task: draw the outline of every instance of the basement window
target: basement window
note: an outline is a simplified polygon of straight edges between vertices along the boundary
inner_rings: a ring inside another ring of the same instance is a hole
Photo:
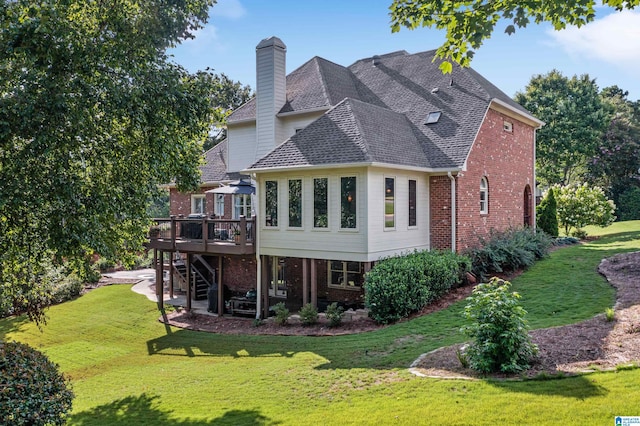
[[[442,112],[440,111],[436,111],[434,112],[430,112],[427,117],[425,123],[426,124],[433,124],[438,122],[442,114]]]

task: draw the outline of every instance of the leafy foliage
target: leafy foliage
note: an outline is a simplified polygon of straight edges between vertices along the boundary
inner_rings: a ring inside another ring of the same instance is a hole
[[[344,308],[338,305],[337,302],[334,302],[328,306],[325,313],[327,319],[330,327],[336,327],[341,325],[343,317]]]
[[[619,198],[618,211],[620,216],[620,220],[624,221],[631,220],[636,220],[640,219],[640,188],[636,187],[631,187],[622,193]]]
[[[542,201],[537,207],[537,226],[539,228],[550,236],[555,237],[559,236],[557,212],[557,205],[554,194],[553,188],[550,188]]]
[[[472,368],[483,373],[498,372],[513,373],[521,371],[529,367],[531,361],[538,351],[537,346],[531,342],[528,333],[528,326],[525,318],[526,312],[519,303],[519,293],[509,293],[510,282],[493,277],[490,282],[477,285],[469,299],[464,311],[465,318],[471,321],[470,325],[463,327],[462,331],[473,340],[465,353]]]
[[[177,45],[205,23],[212,0],[188,0],[169,3],[158,0],[103,2],[84,2],[16,0],[2,3],[0,18],[0,43],[4,65],[0,69],[0,249],[0,297],[18,298],[33,319],[42,319],[40,298],[30,288],[42,274],[44,259],[67,259],[82,268],[93,253],[119,258],[121,253],[136,251],[141,247],[147,222],[146,208],[152,190],[159,184],[173,181],[182,189],[194,188],[198,184],[202,146],[212,123],[224,121],[223,111],[210,102],[218,84],[211,73],[190,74],[182,67],[168,60],[166,49]]]
[[[67,378],[58,371],[58,366],[53,363],[43,354],[25,344],[14,342],[0,342],[0,376],[3,382],[0,388],[0,423],[8,425],[66,425],[66,414],[71,411],[74,396]]]
[[[449,252],[427,251],[418,251],[405,255],[387,258],[377,262],[365,278],[365,304],[369,310],[369,314],[376,322],[383,323],[393,322],[421,309],[443,295],[451,288],[462,281],[464,275],[470,268],[471,264],[468,258]]]
[[[273,306],[275,314],[275,323],[283,326],[287,324],[289,317],[290,311],[286,307],[284,302],[280,302]]]
[[[586,171],[588,161],[594,153],[607,124],[607,113],[598,92],[597,84],[588,75],[574,76],[570,79],[564,76],[556,69],[546,74],[533,76],[524,91],[516,94],[515,100],[541,120],[547,123],[537,132],[536,143],[536,173],[541,182],[546,185],[561,184],[565,185],[580,180]]]
[[[472,261],[473,271],[476,276],[483,280],[493,273],[498,273],[506,271],[512,271],[531,266],[536,260],[545,257],[551,244],[551,239],[547,234],[526,228],[513,228],[503,231],[492,231],[488,240],[480,239],[479,246],[465,251]]]
[[[318,310],[312,304],[308,303],[301,308],[299,312],[301,323],[306,326],[313,325],[318,322]]]
[[[447,31],[445,41],[437,50],[438,57],[448,59],[463,66],[469,66],[475,52],[492,34],[499,21],[506,19],[508,23],[504,31],[510,35],[516,32],[516,28],[524,28],[532,21],[537,24],[548,22],[557,30],[562,30],[568,25],[580,26],[592,21],[595,17],[596,0],[561,0],[526,2],[518,0],[489,1],[479,0],[434,1],[426,0],[394,0],[390,8],[392,32],[397,32],[402,27],[413,29],[424,27],[434,28]],[[631,9],[640,4],[640,0],[603,0],[602,4],[612,7],[616,10]],[[445,72],[451,72],[452,64],[444,61],[440,68]]]
[[[612,201],[607,199],[602,189],[598,187],[592,187],[585,183],[581,185],[555,186],[554,190],[557,195],[557,201],[558,221],[564,228],[567,235],[572,228],[579,230],[588,225],[595,225],[603,227],[610,225],[615,219],[615,205]]]

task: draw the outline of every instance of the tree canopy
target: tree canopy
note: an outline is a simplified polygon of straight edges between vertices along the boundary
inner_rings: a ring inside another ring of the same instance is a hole
[[[536,169],[537,175],[543,184],[552,185],[557,183],[563,185],[583,180],[588,161],[594,153],[607,124],[608,116],[599,94],[599,90],[595,82],[588,75],[565,77],[556,69],[546,74],[533,76],[524,91],[516,94],[515,100],[537,117],[546,123],[537,133],[536,155],[537,159]]]
[[[141,247],[147,218],[145,213],[150,194],[158,184],[173,181],[182,189],[194,188],[198,184],[202,147],[212,124],[224,120],[224,112],[213,104],[214,93],[220,85],[210,72],[190,73],[167,58],[166,49],[177,45],[206,23],[209,9],[216,0],[89,0],[80,2],[57,0],[15,0],[0,5],[0,172],[0,297],[11,299],[18,311],[26,311],[38,318],[41,308],[35,288],[45,263],[51,259],[59,261],[84,259],[95,252],[110,256]]]
[[[557,30],[561,30],[570,25],[581,26],[595,19],[596,0],[559,0],[537,1],[507,0],[496,1],[478,0],[435,1],[431,0],[393,0],[390,10],[392,32],[397,32],[402,27],[413,29],[420,27],[434,28],[446,31],[446,39],[437,51],[437,57],[445,59],[449,59],[463,66],[469,66],[475,51],[491,36],[497,24],[502,20],[506,20],[505,32],[510,35],[518,28],[523,28],[532,22],[539,24],[545,22],[549,23]],[[640,4],[640,0],[602,0],[602,4],[618,11],[625,9],[632,9]],[[451,72],[452,64],[445,60],[440,67],[443,72]]]

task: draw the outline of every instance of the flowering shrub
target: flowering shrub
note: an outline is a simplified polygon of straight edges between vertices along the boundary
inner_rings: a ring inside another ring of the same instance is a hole
[[[564,228],[566,236],[572,228],[579,230],[588,225],[595,225],[603,227],[610,225],[616,219],[615,214],[615,204],[605,196],[604,191],[599,187],[595,186],[591,187],[585,183],[581,185],[554,186],[554,191],[556,196],[558,220]]]

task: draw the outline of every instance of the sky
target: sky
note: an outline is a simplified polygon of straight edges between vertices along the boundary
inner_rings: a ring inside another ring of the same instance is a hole
[[[287,73],[291,72],[313,57],[318,56],[347,67],[359,59],[401,50],[414,53],[435,49],[444,42],[444,32],[428,28],[404,29],[392,34],[390,27],[389,6],[393,0],[219,0],[211,10],[208,25],[196,33],[195,39],[186,41],[169,52],[175,61],[192,72],[209,68],[255,89],[255,47],[263,38],[278,36],[287,46]],[[597,7],[595,21],[578,29],[574,27],[555,32],[549,25],[531,25],[508,37],[504,32],[507,23],[498,23],[493,34],[476,53],[470,66],[510,96],[523,91],[533,75],[545,74],[556,68],[566,76],[588,74],[600,88],[616,85],[629,92],[629,100],[640,100],[640,10],[618,12],[606,7]]]

